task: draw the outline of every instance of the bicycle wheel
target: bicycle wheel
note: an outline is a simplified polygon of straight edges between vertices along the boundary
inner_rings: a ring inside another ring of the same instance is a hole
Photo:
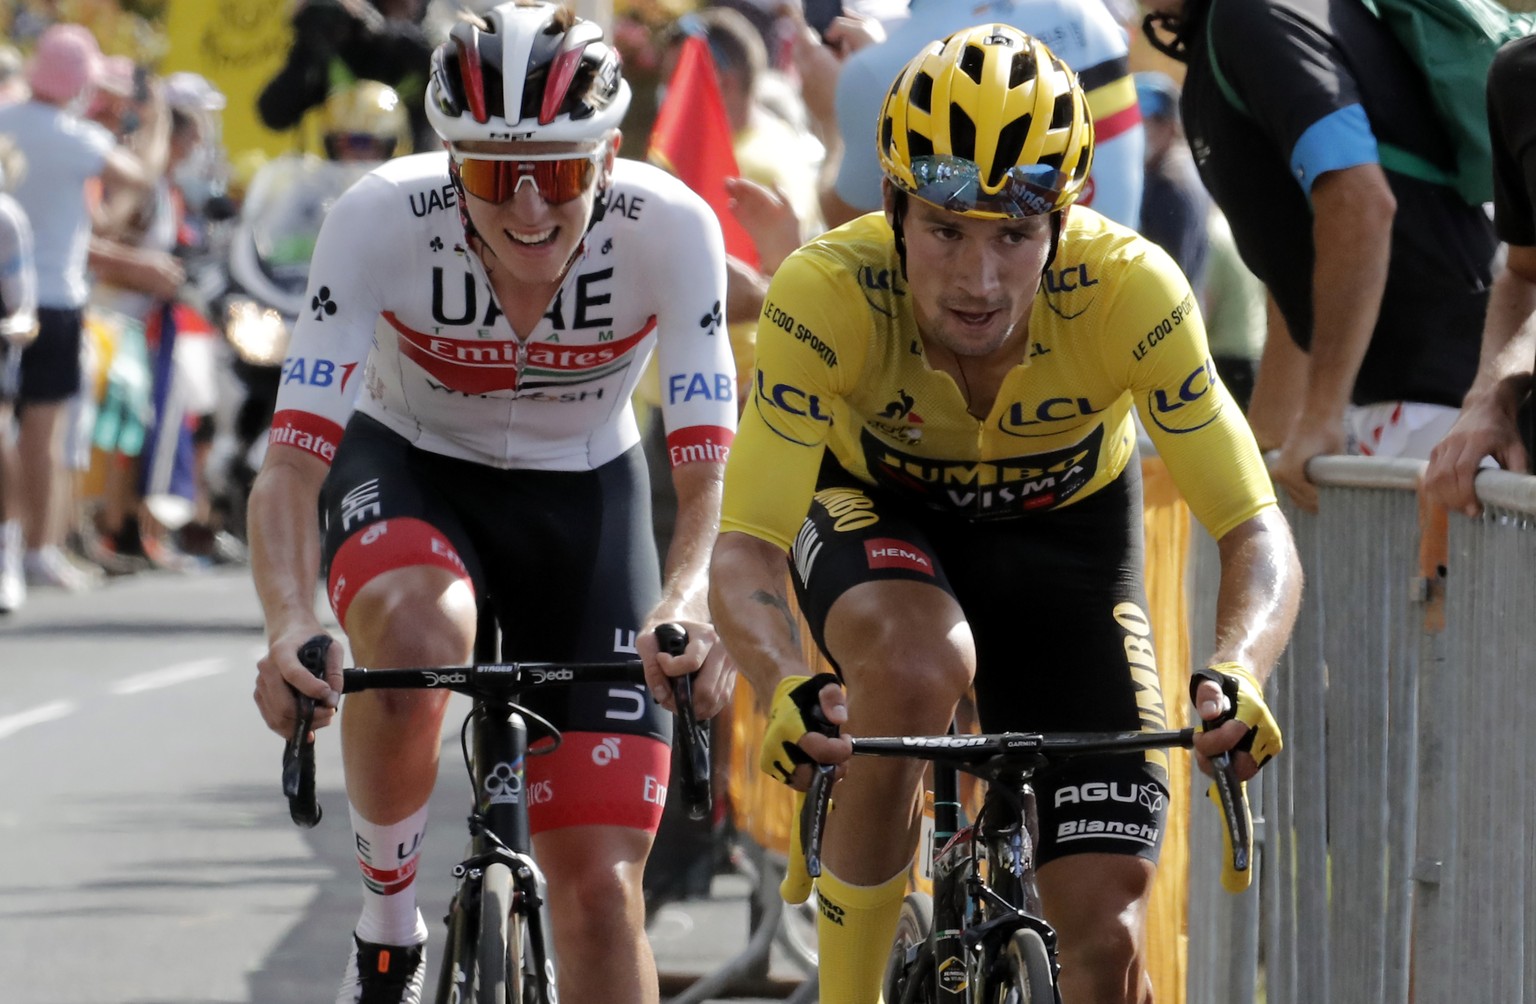
[[[999,1004],[1056,1004],[1057,1000],[1051,961],[1044,942],[1038,932],[1029,928],[1022,928],[1013,934],[1005,951],[1003,959],[1005,981],[994,998]]]
[[[932,929],[933,906],[931,897],[923,893],[911,893],[904,899],[883,983],[883,1000],[888,1004],[910,1001],[914,1004],[929,1004],[935,1000],[934,989],[931,978],[932,954],[929,942]]]
[[[482,880],[476,954],[475,1004],[523,1004],[525,975],[522,964],[523,956],[524,927],[521,915],[514,912],[514,888],[510,868],[497,862],[486,867]]]

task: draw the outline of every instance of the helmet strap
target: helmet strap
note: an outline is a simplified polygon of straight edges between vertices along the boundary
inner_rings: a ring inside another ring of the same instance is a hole
[[[907,280],[907,249],[904,232],[904,219],[909,205],[907,193],[899,188],[893,192],[892,201],[892,225],[894,240],[900,266],[900,273],[903,280]]]
[[[1044,268],[1042,272],[1041,281],[1044,282],[1044,272],[1049,269],[1056,257],[1059,246],[1060,236],[1063,224],[1064,210],[1057,210],[1050,213],[1050,224],[1051,232],[1048,253]]]

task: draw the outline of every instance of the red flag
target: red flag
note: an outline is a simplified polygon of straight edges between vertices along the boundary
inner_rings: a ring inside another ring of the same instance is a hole
[[[680,178],[710,205],[721,224],[727,253],[756,267],[759,255],[749,234],[730,210],[724,180],[738,175],[730,127],[720,93],[714,61],[702,36],[686,37],[650,137],[648,159]]]

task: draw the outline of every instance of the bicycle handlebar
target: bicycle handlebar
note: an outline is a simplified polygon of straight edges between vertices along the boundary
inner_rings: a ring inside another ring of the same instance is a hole
[[[426,689],[449,690],[478,698],[506,699],[519,692],[540,687],[578,683],[644,683],[643,664],[637,660],[605,662],[534,662],[422,668],[373,669],[353,667],[343,669],[341,694],[384,689]],[[712,812],[711,763],[707,727],[695,718],[691,674],[671,678],[675,705],[675,722],[683,765],[682,789],[690,817],[701,820]],[[319,823],[323,813],[316,799],[314,745],[311,730],[316,701],[295,691],[297,712],[293,733],[285,744],[282,766],[282,786],[289,803],[290,817],[296,825],[310,829]],[[325,676],[326,654],[333,640],[329,635],[317,635],[299,648],[298,659],[317,679]],[[654,629],[663,652],[680,655],[687,646],[687,633],[679,624],[665,623]]]
[[[943,764],[991,781],[1010,771],[1031,769],[1076,755],[1136,752],[1159,748],[1192,748],[1196,729],[1188,728],[1174,731],[1079,733],[999,733],[995,734],[850,738],[854,755],[915,758]],[[1213,758],[1219,803],[1232,859],[1223,866],[1243,878],[1245,887],[1251,865],[1252,827],[1244,786],[1237,778],[1230,754]],[[806,873],[813,879],[821,874],[821,847],[836,768],[833,764],[817,764],[800,817],[800,848],[804,855]],[[1205,724],[1206,729],[1224,723],[1220,719]]]

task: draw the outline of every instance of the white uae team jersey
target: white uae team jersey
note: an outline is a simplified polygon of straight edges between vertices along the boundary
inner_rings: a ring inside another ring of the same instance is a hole
[[[298,447],[331,462],[353,405],[422,449],[499,468],[588,471],[616,457],[640,441],[630,397],[653,349],[658,352],[664,418],[672,464],[725,458],[735,429],[735,371],[724,321],[725,257],[720,228],[707,204],[673,176],[641,162],[617,160],[603,218],[593,229],[542,320],[525,341],[517,339],[494,298],[483,265],[467,248],[445,152],[391,160],[360,180],[328,212],[315,248],[305,300],[283,368],[271,443]]]

